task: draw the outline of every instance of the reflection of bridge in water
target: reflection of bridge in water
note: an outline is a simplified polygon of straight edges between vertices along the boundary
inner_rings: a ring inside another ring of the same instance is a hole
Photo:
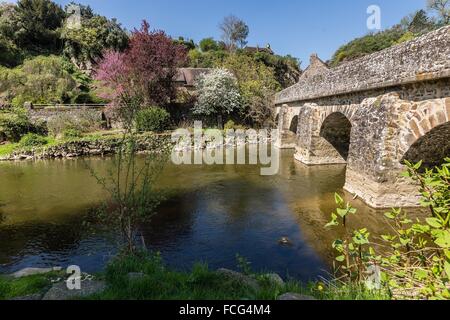
[[[427,166],[439,165],[450,152],[450,28],[447,26],[411,41],[336,67],[331,69],[314,54],[311,58],[311,63],[297,84],[276,95],[275,106],[281,138],[278,144],[280,148],[296,148],[295,159],[309,165],[347,164],[345,190],[355,194],[372,207],[404,207],[417,205],[417,187],[400,174],[404,169],[402,162],[408,160],[416,162],[422,159]]]

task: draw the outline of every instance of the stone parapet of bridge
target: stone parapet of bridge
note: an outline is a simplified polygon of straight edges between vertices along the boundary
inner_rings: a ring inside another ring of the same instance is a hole
[[[361,58],[321,72],[311,77],[302,77],[298,83],[276,94],[275,105],[291,102],[312,100],[325,97],[371,90],[436,79],[450,77],[450,25],[413,40]]]
[[[311,64],[297,84],[277,94],[275,98],[275,108],[282,139],[276,143],[281,147],[295,148],[297,160],[309,165],[347,164],[345,189],[375,208],[416,206],[418,202],[417,187],[402,176],[404,160],[416,161],[423,160],[426,166],[438,165],[445,157],[450,157],[450,27],[444,27],[416,39],[341,65],[335,68],[329,68],[314,55],[311,59]]]

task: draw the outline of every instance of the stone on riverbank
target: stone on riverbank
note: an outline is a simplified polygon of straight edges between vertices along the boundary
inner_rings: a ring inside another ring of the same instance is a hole
[[[107,288],[105,282],[101,281],[81,281],[81,290],[69,290],[65,281],[56,284],[45,294],[42,300],[58,301],[65,300],[69,300],[79,298],[83,298],[103,291]]]
[[[295,293],[285,293],[277,298],[277,300],[282,301],[311,301],[318,300],[314,298],[314,297],[302,295]]]
[[[61,271],[63,269],[60,267],[56,267],[52,268],[26,268],[16,272],[11,275],[12,277],[16,278],[20,278],[34,275],[50,273],[51,272],[57,271]]]
[[[284,280],[281,277],[281,276],[275,273],[270,273],[272,274],[267,274],[263,276],[272,283],[279,286],[284,286],[285,284]]]
[[[235,281],[241,283],[246,286],[256,291],[257,291],[261,288],[260,287],[258,283],[257,280],[254,279],[241,273],[233,271],[228,269],[222,269],[217,269],[216,273],[226,278],[227,279]]]

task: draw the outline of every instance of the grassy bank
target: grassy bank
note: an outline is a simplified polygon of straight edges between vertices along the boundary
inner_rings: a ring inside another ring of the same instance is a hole
[[[311,296],[319,300],[382,300],[389,299],[388,295],[380,292],[371,292],[362,288],[326,285],[318,283],[312,283],[306,286],[295,280],[287,280],[284,284],[275,282],[265,274],[251,274],[234,277],[209,269],[207,265],[199,263],[194,266],[190,272],[181,272],[166,267],[158,255],[153,256],[141,255],[139,256],[124,256],[113,259],[106,268],[104,272],[95,276],[95,279],[106,281],[107,289],[103,292],[83,298],[89,300],[275,300],[281,295],[287,293],[296,293],[307,296]],[[38,293],[44,294],[52,285],[53,281],[62,274],[50,273],[49,274],[32,276],[19,279],[14,279],[7,277],[0,278],[0,299],[11,299]]]
[[[118,132],[99,132],[95,133],[87,134],[81,137],[68,139],[62,138],[46,137],[46,144],[38,147],[25,147],[18,143],[7,143],[0,146],[0,157],[6,157],[11,154],[15,152],[28,151],[32,149],[39,150],[43,150],[46,148],[54,147],[60,145],[70,142],[85,141],[95,141],[104,139],[119,138],[121,134]]]
[[[181,272],[165,267],[159,256],[149,257],[129,257],[117,257],[107,268],[104,275],[109,288],[103,293],[89,297],[93,299],[122,299],[145,300],[269,300],[275,300],[281,295],[287,293],[296,293],[307,296],[311,296],[320,300],[374,300],[389,299],[387,295],[380,292],[370,292],[361,288],[354,288],[339,286],[329,286],[317,283],[313,283],[306,285],[292,279],[282,284],[276,283],[265,274],[251,273],[246,276],[254,280],[258,287],[236,278],[226,276],[216,271],[210,270],[206,264],[197,263],[190,272]],[[129,280],[129,273],[142,273],[141,277],[133,280]]]
[[[62,278],[64,274],[56,272],[49,272],[51,273],[30,276],[16,279],[8,276],[0,276],[0,300],[6,300],[37,294],[44,292],[50,288],[52,284],[52,282]]]

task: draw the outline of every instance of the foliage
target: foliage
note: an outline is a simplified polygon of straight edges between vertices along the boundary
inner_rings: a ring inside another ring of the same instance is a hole
[[[63,133],[63,138],[67,140],[71,140],[78,139],[83,137],[83,133],[77,129],[69,128],[70,129],[65,129]]]
[[[221,64],[228,54],[229,53],[223,50],[211,51],[203,52],[197,49],[189,50],[188,56],[189,60],[189,66],[196,68],[215,68]]]
[[[345,45],[341,46],[334,54],[330,62],[333,67],[347,61],[351,61],[369,54],[380,51],[408,40],[411,40],[423,34],[434,30],[442,26],[442,23],[434,21],[432,18],[428,17],[426,12],[424,10],[420,10],[402,19],[400,23],[386,30],[376,33],[372,33],[354,40]],[[435,0],[438,2],[447,0]]]
[[[242,107],[240,94],[237,81],[233,74],[226,70],[222,69],[216,69],[210,73],[201,75],[197,82],[197,86],[199,94],[198,99],[193,109],[193,114],[206,116],[215,115],[221,115],[230,114],[236,111],[240,111]]]
[[[202,52],[214,51],[218,51],[219,50],[219,46],[217,42],[212,38],[206,38],[202,40],[201,40],[199,44],[199,46]]]
[[[0,5],[0,65],[10,67],[14,67],[22,61],[23,57],[23,53],[12,39],[12,35],[14,34],[14,28],[13,19],[15,15],[15,6],[14,4],[2,2]]]
[[[172,80],[177,72],[177,67],[181,66],[186,60],[186,51],[184,46],[176,44],[162,31],[150,31],[148,22],[144,21],[140,30],[134,30],[129,41],[129,48],[122,53],[111,51],[106,52],[103,59],[99,64],[96,71],[96,79],[110,89],[110,97],[116,106],[120,107],[124,100],[134,101],[135,104],[146,105],[165,105],[175,98],[175,88]]]
[[[360,38],[358,38],[341,47],[336,51],[331,60],[331,65],[334,66],[344,62],[354,60],[369,54],[383,50],[392,46],[403,36],[404,32],[400,27],[396,27],[379,33],[369,34]]]
[[[156,107],[151,107],[142,110],[138,112],[136,119],[136,129],[140,132],[147,132],[151,131],[156,132],[162,132],[168,129],[170,122],[170,114],[164,109]]]
[[[228,15],[230,16],[225,17],[219,27],[222,33],[222,38],[225,43],[228,50],[232,51],[239,47],[242,48],[247,44],[246,40],[249,34],[249,28],[244,21],[240,19],[233,15]]]
[[[224,128],[224,130],[244,130],[245,128],[245,127],[241,125],[237,125],[233,120],[229,120],[225,123]]]
[[[22,137],[19,143],[20,147],[37,147],[45,145],[48,143],[46,137],[33,133],[28,133]]]
[[[142,158],[142,162],[137,162],[137,145],[136,136],[128,131],[123,135],[117,155],[113,160],[113,167],[106,177],[99,177],[91,168],[91,174],[96,178],[98,182],[111,197],[110,202],[105,210],[100,211],[99,216],[99,221],[117,229],[122,236],[125,246],[126,251],[131,254],[137,252],[136,243],[139,231],[139,227],[143,222],[147,221],[155,214],[155,210],[159,204],[162,198],[161,191],[156,188],[156,181],[165,164],[167,155],[164,149],[157,153],[153,153]]]
[[[261,126],[269,119],[271,119],[272,112],[272,98],[275,93],[281,89],[280,85],[275,78],[274,70],[263,63],[256,61],[249,56],[244,54],[232,54],[223,62],[222,67],[232,72],[237,79],[241,96],[245,110],[245,117],[249,119],[256,125]]]
[[[450,22],[450,1],[448,0],[427,0],[427,5],[428,9],[435,11],[439,16],[443,24],[449,24]]]
[[[53,281],[61,277],[60,273],[53,272],[41,275],[35,275],[16,279],[12,279],[5,277],[0,277],[0,300],[12,299],[25,296],[39,293],[46,289],[51,287]]]
[[[196,48],[196,45],[193,39],[185,40],[184,37],[180,37],[176,40],[174,40],[174,43],[178,45],[184,46],[187,51],[192,50]]]
[[[34,53],[59,53],[61,47],[60,32],[65,14],[60,6],[49,0],[19,0],[15,8],[15,13],[11,19],[11,26],[12,32],[11,37],[18,47]]]
[[[213,68],[222,67],[227,60],[234,56],[237,59],[242,59],[243,63],[252,60],[251,64],[263,64],[267,67],[273,70],[275,77],[281,88],[286,88],[296,83],[301,75],[299,60],[288,55],[284,57],[263,52],[254,52],[243,50],[238,50],[235,52],[229,52],[219,48],[218,50],[201,51],[197,49],[191,50],[188,55],[189,59],[189,66],[199,68]]]
[[[69,58],[74,59],[71,61],[76,61],[79,67],[84,68],[91,63],[101,57],[103,51],[109,49],[121,51],[127,47],[128,37],[126,33],[115,19],[110,20],[105,17],[93,13],[91,8],[79,4],[75,4],[80,7],[81,17],[81,28],[75,28],[66,22],[62,30],[61,38],[64,42],[64,54]]]
[[[3,133],[10,142],[18,142],[26,133],[46,134],[47,130],[44,124],[36,123],[32,123],[29,118],[26,111],[20,108],[16,108],[11,111],[4,112],[0,112],[0,133]]]
[[[391,226],[393,233],[381,236],[382,242],[378,243],[370,238],[370,234],[367,228],[346,233],[346,238],[342,240],[336,240],[333,246],[340,254],[336,259],[347,280],[351,282],[361,283],[365,280],[370,289],[382,286],[386,287],[395,298],[424,299],[450,299],[450,189],[450,159],[445,159],[445,163],[439,168],[421,170],[421,162],[414,165],[408,162],[406,176],[411,178],[420,185],[421,205],[430,209],[430,216],[425,219],[413,219],[409,217],[408,213],[401,210],[393,210],[385,215]],[[340,196],[336,195],[336,201],[339,206],[337,212],[332,214],[332,220],[327,226],[336,226],[342,223],[345,227],[350,214],[356,214],[356,209],[345,203]],[[379,284],[367,277],[367,270],[372,270],[375,274],[379,273]]]
[[[6,97],[14,106],[19,107],[23,106],[26,101],[43,104],[62,103],[69,102],[76,98],[79,92],[76,81],[65,69],[65,65],[62,58],[55,56],[39,56],[32,59],[26,60],[23,65],[11,70],[4,68],[0,69],[0,79],[4,80],[0,86],[0,94]]]

